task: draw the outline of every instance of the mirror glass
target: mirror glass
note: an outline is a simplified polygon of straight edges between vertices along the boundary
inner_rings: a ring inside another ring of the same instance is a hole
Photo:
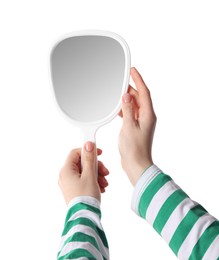
[[[130,67],[128,47],[120,38],[118,39],[114,34],[112,38],[110,35],[93,34],[89,34],[75,35],[64,39],[58,42],[53,49],[51,55],[51,73],[53,86],[57,103],[63,112],[70,117],[76,125],[90,124],[101,124],[117,114],[121,104],[121,97],[127,89],[128,85]]]

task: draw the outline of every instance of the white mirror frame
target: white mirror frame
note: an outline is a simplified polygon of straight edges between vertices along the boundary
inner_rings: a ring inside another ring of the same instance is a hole
[[[127,90],[129,85],[130,67],[131,66],[130,51],[128,46],[124,39],[119,35],[115,33],[107,31],[97,30],[84,30],[80,31],[76,31],[72,33],[68,34],[57,39],[55,44],[54,44],[50,54],[50,72],[51,86],[53,86],[52,80],[51,61],[52,54],[57,45],[62,41],[68,38],[74,37],[77,36],[87,36],[91,35],[96,36],[102,36],[109,37],[114,39],[120,43],[123,49],[125,57],[125,62],[124,77],[122,89],[121,93],[123,94],[128,91]],[[90,123],[82,122],[79,124],[75,121],[74,120],[69,118],[62,110],[57,103],[58,102],[55,102],[57,105],[59,109],[71,123],[75,126],[80,127],[84,134],[84,141],[91,141],[95,143],[96,142],[95,138],[96,132],[98,129],[100,127],[111,121],[119,112],[121,108],[122,96],[120,98],[120,102],[117,106],[112,112],[111,114],[104,118],[95,122]],[[55,95],[54,93],[54,97],[56,101]]]

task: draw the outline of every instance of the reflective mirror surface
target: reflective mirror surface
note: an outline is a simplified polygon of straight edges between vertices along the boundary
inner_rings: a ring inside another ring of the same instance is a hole
[[[59,42],[54,48],[51,54],[51,65],[52,81],[55,93],[56,99],[62,111],[66,114],[77,124],[83,123],[90,124],[100,122],[118,112],[123,94],[127,89],[130,65],[127,60],[127,54],[125,49],[119,41],[111,37],[103,35],[80,35],[67,38]]]

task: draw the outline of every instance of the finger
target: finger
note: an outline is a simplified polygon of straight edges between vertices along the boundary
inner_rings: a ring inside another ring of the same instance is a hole
[[[153,105],[151,97],[150,92],[143,80],[139,72],[134,68],[132,68],[131,71],[131,75],[138,91],[139,93],[139,114],[140,118],[145,119],[150,117],[155,119],[156,117],[153,107]]]
[[[130,73],[133,80],[136,86],[138,92],[140,93],[140,92],[144,93],[146,88],[147,91],[147,87],[142,77],[139,72],[138,72],[136,68],[132,67]]]
[[[134,99],[137,105],[140,106],[139,99],[139,94],[137,90],[135,89],[130,85],[129,84],[129,88],[128,93],[132,95],[133,98],[134,96]]]
[[[77,163],[79,163],[81,158],[81,148],[75,148],[77,149],[73,149],[69,154],[66,160],[66,163],[70,163],[71,164],[72,162]],[[98,148],[97,149],[97,155],[101,155],[102,153],[102,149]]]
[[[81,148],[76,148],[78,149],[73,149],[69,154],[67,158],[63,167],[64,168],[68,168],[72,170],[74,172],[78,172],[76,173],[80,172],[81,166]]]
[[[73,163],[71,162],[76,163],[80,160],[81,152],[81,148],[77,148],[72,150],[71,151],[68,156],[66,160],[65,164],[71,164]]]
[[[144,106],[148,108],[152,108],[152,102],[149,89],[147,87],[143,79],[140,74],[137,70],[136,68],[131,68],[131,76],[136,86],[139,96],[139,107],[140,107]]]
[[[96,178],[96,151],[95,144],[91,142],[86,142],[84,145],[84,147],[82,155],[82,162],[83,170],[82,174],[85,175],[91,176]]]
[[[65,167],[69,167],[74,171],[81,172],[81,148],[75,148],[77,149],[73,149],[69,154],[63,167],[63,168]],[[97,155],[101,155],[102,153],[102,149],[99,149],[98,147],[97,151]]]
[[[98,156],[102,154],[102,149],[98,148],[97,149],[97,154]]]
[[[105,188],[101,188],[100,186],[100,189],[101,193],[105,193]]]
[[[102,176],[105,176],[109,174],[109,171],[104,165],[101,161],[98,161],[98,174]]]
[[[135,113],[140,105],[139,104],[139,99],[137,90],[136,90],[130,85],[129,84],[128,93],[133,97],[134,111],[135,109]],[[123,117],[122,108],[118,114],[120,117]]]
[[[109,185],[108,182],[105,177],[101,176],[99,176],[98,179],[98,183],[100,187],[101,188],[105,188]]]
[[[123,117],[122,109],[121,109],[118,114],[120,117]],[[129,85],[127,93],[128,92],[130,94],[131,94],[130,91],[131,88],[134,89],[130,86],[132,85]]]
[[[123,95],[122,102],[122,106],[123,120],[123,124],[128,124],[126,123],[130,124],[131,122],[131,124],[135,122],[135,112],[134,107],[133,100],[132,96],[128,93],[127,93]]]
[[[61,178],[70,174],[80,174],[80,159],[81,149],[79,148],[72,150],[67,157],[65,162],[63,166],[60,171],[59,178]]]

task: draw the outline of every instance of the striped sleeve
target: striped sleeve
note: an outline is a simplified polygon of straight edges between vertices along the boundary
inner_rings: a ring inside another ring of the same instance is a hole
[[[135,187],[132,199],[132,209],[141,217],[147,220],[153,227],[163,238],[168,244],[176,256],[180,259],[193,259],[191,260],[209,259],[213,260],[219,259],[219,221],[212,216],[198,203],[190,199],[188,195],[171,179],[171,177],[165,174],[156,166],[152,164],[143,174],[137,183]]]
[[[100,221],[101,218],[100,203],[99,201],[92,197],[86,196],[82,196],[74,199],[69,203],[67,214],[61,239],[60,246],[57,258],[58,260],[77,259],[92,259],[105,260],[109,259],[109,253],[107,240]]]

